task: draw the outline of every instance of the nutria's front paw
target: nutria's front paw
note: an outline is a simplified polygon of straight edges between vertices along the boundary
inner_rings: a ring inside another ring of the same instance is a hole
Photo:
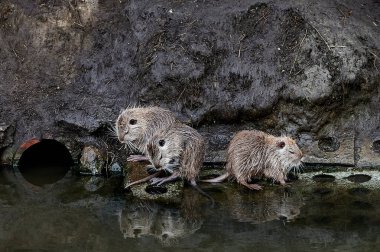
[[[148,158],[142,155],[130,155],[127,159],[127,161],[132,162],[146,161],[150,160]]]

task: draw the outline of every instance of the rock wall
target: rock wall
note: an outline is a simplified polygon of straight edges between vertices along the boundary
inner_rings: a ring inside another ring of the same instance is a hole
[[[361,166],[380,166],[380,72],[380,2],[376,0],[333,2],[325,0],[316,2],[288,0],[279,2],[267,1],[194,1],[108,0],[33,1],[5,0],[0,3],[0,151],[3,162],[10,162],[14,153],[21,144],[30,139],[52,138],[64,143],[78,161],[84,146],[93,145],[106,153],[109,160],[125,160],[126,151],[118,150],[121,146],[110,135],[108,125],[113,124],[120,110],[129,105],[159,105],[176,112],[183,121],[200,130],[209,142],[208,161],[219,162],[225,159],[224,150],[235,131],[256,128],[276,134],[285,134],[293,136],[307,155],[309,163],[334,163]]]

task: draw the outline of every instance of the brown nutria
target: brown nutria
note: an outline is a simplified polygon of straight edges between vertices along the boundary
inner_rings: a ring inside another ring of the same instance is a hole
[[[237,133],[230,142],[228,149],[226,169],[226,173],[216,178],[202,181],[205,182],[218,183],[230,177],[236,178],[237,182],[251,189],[258,190],[263,189],[260,185],[247,183],[253,178],[271,178],[275,181],[279,182],[281,185],[285,185],[286,176],[291,168],[300,166],[303,155],[301,151],[294,140],[288,137],[276,137],[257,130],[245,130]]]
[[[148,142],[155,132],[161,129],[163,129],[169,126],[176,121],[176,117],[171,111],[158,107],[136,107],[134,108],[127,108],[119,115],[116,121],[116,133],[119,141],[124,144],[132,151],[139,152],[144,155],[146,155],[146,147]],[[128,158],[128,161],[137,161],[148,160],[146,157],[139,155],[133,155]]]
[[[171,181],[181,178],[187,182],[199,192],[210,200],[213,207],[214,203],[213,198],[198,187],[196,180],[204,160],[205,148],[205,142],[202,136],[194,129],[186,125],[179,123],[175,123],[169,128],[158,131],[152,138],[147,147],[148,157],[156,169],[165,171],[171,174],[170,176],[161,178],[152,178],[151,184],[158,186]]]
[[[171,127],[157,131],[148,144],[147,151],[148,156],[152,164],[158,169],[164,170],[170,173],[171,176],[164,178],[155,178],[153,184],[160,185],[180,177],[191,183],[192,185],[196,185],[196,179],[198,175],[204,159],[205,143],[202,136],[194,129],[186,125],[179,123],[174,123]]]
[[[194,129],[181,123],[174,123],[168,128],[157,131],[155,135],[152,137],[147,146],[147,154],[151,162],[158,172],[138,181],[136,181],[126,186],[126,188],[131,186],[151,180],[151,184],[159,186],[172,181],[182,178],[202,194],[208,198],[213,202],[212,198],[198,187],[196,181],[197,178],[204,160],[205,144],[203,137]],[[171,174],[166,177],[157,177],[165,172]]]

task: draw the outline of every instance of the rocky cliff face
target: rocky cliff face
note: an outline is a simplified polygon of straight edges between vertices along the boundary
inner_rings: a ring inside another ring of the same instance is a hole
[[[78,161],[83,146],[94,145],[116,159],[124,159],[125,152],[116,150],[121,146],[107,135],[107,125],[114,122],[120,110],[129,105],[159,105],[176,112],[181,119],[201,131],[209,141],[208,161],[223,161],[225,149],[234,132],[241,129],[259,129],[276,134],[288,134],[297,139],[309,162],[346,164],[360,166],[380,166],[380,49],[380,2],[376,0],[333,2],[325,0],[317,2],[288,0],[277,3],[270,1],[149,1],[101,0],[39,1],[4,0],[0,4],[0,148],[3,162],[7,162],[20,145],[30,139],[52,138],[64,143]]]

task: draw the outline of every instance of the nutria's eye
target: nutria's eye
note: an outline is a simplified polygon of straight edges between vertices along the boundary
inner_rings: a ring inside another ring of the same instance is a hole
[[[294,154],[295,154],[295,152],[290,150],[289,149],[289,153]]]
[[[137,122],[137,120],[133,119],[132,118],[129,122],[130,125],[135,125]]]
[[[165,140],[160,140],[159,142],[159,146],[163,147],[165,144]]]
[[[277,143],[278,148],[282,148],[281,149],[285,147],[285,142],[282,141]]]

